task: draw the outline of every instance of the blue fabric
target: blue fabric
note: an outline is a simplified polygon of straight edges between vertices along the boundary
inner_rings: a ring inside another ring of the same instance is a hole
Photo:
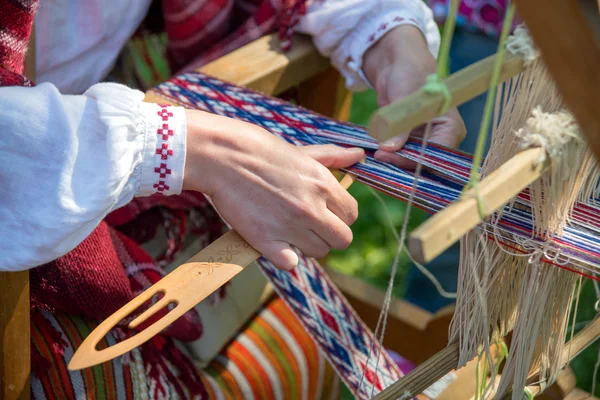
[[[450,71],[455,72],[467,66],[493,54],[497,51],[497,41],[483,34],[457,28],[453,39],[450,57]],[[412,264],[409,270],[405,298],[412,303],[431,312],[434,312],[455,301],[451,299],[446,299],[439,295],[432,283]],[[474,153],[487,93],[485,93],[458,107],[459,112],[465,123],[467,131],[467,136],[460,146],[460,150],[470,153]],[[456,291],[460,248],[457,243],[426,266],[436,277],[447,291]],[[486,145],[486,153],[489,146],[489,139]],[[488,137],[491,135],[491,128]]]

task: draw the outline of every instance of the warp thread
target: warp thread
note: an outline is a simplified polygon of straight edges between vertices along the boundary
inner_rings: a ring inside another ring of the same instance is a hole
[[[460,347],[460,366],[489,349],[489,343],[498,339],[513,331],[512,345],[498,387],[485,393],[500,398],[512,390],[512,400],[521,399],[529,372],[539,366],[540,382],[549,386],[561,371],[560,361],[568,329],[569,311],[578,294],[577,276],[559,268],[548,268],[540,260],[549,255],[558,261],[560,254],[551,255],[547,248],[526,237],[515,238],[524,254],[512,253],[488,240],[486,232],[477,229],[461,239],[461,260],[459,270],[457,309],[451,328],[451,340],[458,340]],[[536,234],[549,239],[560,236],[576,202],[598,174],[598,167],[592,154],[588,151],[573,117],[565,110],[560,96],[540,59],[532,62],[526,71],[503,85],[503,90],[497,92],[491,149],[482,169],[483,176],[489,174],[524,148],[542,147],[546,153],[537,162],[551,161],[543,176],[530,187],[532,221]],[[490,223],[495,224],[502,218],[504,206],[490,218]],[[508,207],[524,207],[512,200]],[[493,376],[490,382],[496,382]]]

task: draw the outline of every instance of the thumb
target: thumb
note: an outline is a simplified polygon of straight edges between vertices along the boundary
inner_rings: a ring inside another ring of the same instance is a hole
[[[365,154],[364,150],[360,148],[345,148],[333,145],[313,145],[300,147],[303,152],[323,165],[328,168],[341,168],[348,167],[359,162],[364,158]]]
[[[270,241],[259,249],[258,250],[279,269],[287,271],[293,270],[297,265],[299,261],[298,256],[288,243],[281,241]]]

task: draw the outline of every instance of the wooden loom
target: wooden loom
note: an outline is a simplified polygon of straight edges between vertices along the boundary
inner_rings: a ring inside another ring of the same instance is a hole
[[[594,2],[567,0],[515,0],[518,14],[523,18],[538,48],[546,65],[565,101],[574,115],[597,159],[600,160],[600,113],[595,99],[600,88],[600,51],[598,11]],[[428,262],[445,250],[482,221],[474,197],[466,196],[434,216],[412,233],[409,239],[409,250],[416,259],[422,262]],[[534,148],[518,154],[483,180],[480,184],[480,195],[486,208],[483,213],[488,216],[541,176],[545,165],[531,168],[541,149]],[[435,117],[443,102],[442,96],[432,96],[420,91],[398,103],[382,109],[374,119],[371,128],[374,136],[382,140],[393,136],[395,132],[407,131]],[[446,348],[424,363],[411,373],[377,395],[375,399],[396,399],[407,393],[418,394],[457,366],[459,351],[458,343],[450,343]],[[495,55],[451,76],[446,82],[452,94],[453,105],[457,105],[481,93],[487,88]],[[561,364],[566,366],[573,358],[600,337],[600,319],[598,317],[571,340],[569,352],[562,355]],[[510,55],[504,61],[501,76],[502,82],[523,71],[524,63],[518,56]],[[539,394],[543,389],[536,385],[529,387],[533,395]],[[536,370],[528,378],[529,383],[535,382]]]
[[[600,156],[600,117],[596,112],[593,95],[600,91],[600,77],[597,72],[600,61],[600,49],[597,41],[591,39],[591,33],[577,2],[565,0],[517,0],[519,14],[526,20],[534,38],[542,52],[547,65],[563,95],[579,122],[595,154]],[[28,291],[26,273],[0,274],[0,285],[3,295],[5,287],[12,291],[4,295],[0,312],[3,334],[1,346],[0,377],[5,398],[18,398],[28,391],[28,355],[29,337],[22,332],[28,332]],[[423,226],[411,238],[412,248],[423,261],[433,258],[480,222],[474,200],[462,200],[435,217],[439,223],[432,229],[430,224]],[[379,138],[388,138],[396,132],[415,127],[434,117],[442,102],[442,98],[418,92],[398,104],[382,109],[373,121],[373,134]],[[407,391],[413,394],[419,393],[457,365],[457,344],[451,344],[409,375],[375,397],[385,399],[397,398]],[[521,183],[523,188],[538,177],[541,170],[531,171],[527,167],[535,150],[520,156],[507,169],[488,181],[482,183],[482,194],[490,208],[489,213],[494,212],[493,204],[502,204],[516,193],[503,192],[507,177],[513,177],[517,173],[525,176]],[[448,78],[448,85],[453,93],[455,106],[486,90],[493,61],[489,58]],[[246,76],[247,82],[242,79],[236,82],[273,93],[277,87],[282,90],[294,84],[292,79],[286,83],[285,64],[290,60],[278,59],[280,63],[259,78]],[[308,75],[306,65],[322,73],[320,80],[327,74],[327,63],[313,53],[304,51],[292,56],[305,57],[302,67],[295,73]],[[575,338],[577,350],[583,348],[600,335],[600,324],[596,321]],[[523,70],[523,62],[517,56],[506,58],[502,74],[505,80]],[[558,38],[548,38],[545,28],[552,22],[555,28],[551,31],[564,33]],[[332,81],[323,80],[319,86],[327,93]],[[328,111],[339,111],[345,109],[338,100]],[[214,69],[220,73],[215,74],[206,66],[205,73],[222,76],[222,65]],[[312,108],[325,114],[332,115],[317,104]],[[23,368],[6,368],[17,361]],[[273,85],[273,78],[281,73],[277,84]],[[309,96],[314,99],[321,99],[313,91]],[[435,237],[443,237],[445,241],[434,241]],[[443,221],[461,221],[454,225]],[[409,110],[403,115],[397,110]],[[571,43],[577,43],[573,49]],[[21,349],[16,352],[8,350]]]

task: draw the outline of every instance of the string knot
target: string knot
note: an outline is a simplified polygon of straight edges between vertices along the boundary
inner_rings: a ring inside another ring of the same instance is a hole
[[[557,160],[564,156],[567,148],[566,147],[570,142],[583,143],[578,125],[573,117],[569,112],[561,111],[554,113],[545,113],[539,106],[532,111],[532,117],[528,118],[524,127],[515,132],[515,136],[519,139],[521,148],[524,149],[535,147],[542,147],[545,151],[540,156],[536,163],[543,163],[548,156],[551,160]]]
[[[447,112],[451,105],[452,97],[451,93],[446,83],[442,80],[438,74],[432,74],[427,76],[425,86],[424,84],[423,89],[427,94],[434,95],[441,95],[443,98],[443,102],[438,115],[442,115]]]
[[[522,56],[526,66],[530,65],[533,62],[539,57],[539,53],[527,29],[524,25],[519,25],[514,31],[512,35],[507,38],[506,44],[506,48],[513,54]]]

